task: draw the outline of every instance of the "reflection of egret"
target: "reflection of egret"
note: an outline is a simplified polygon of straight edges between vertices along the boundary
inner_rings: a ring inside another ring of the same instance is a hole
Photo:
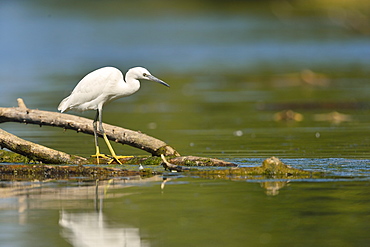
[[[165,183],[169,180],[167,178],[163,178],[163,180],[161,184],[161,189],[163,190],[165,186]]]
[[[144,79],[158,82],[168,87],[170,86],[161,80],[151,75],[147,69],[140,67],[131,68],[127,73],[124,80],[122,72],[116,68],[112,67],[105,67],[96,70],[86,75],[77,85],[69,96],[62,100],[58,107],[61,112],[72,110],[82,111],[89,110],[97,110],[96,116],[93,123],[96,151],[95,155],[99,163],[99,158],[106,158],[108,157],[102,154],[101,155],[98,144],[97,127],[97,122],[99,119],[99,131],[101,132],[114,160],[121,164],[118,158],[127,157],[127,156],[118,157],[111,146],[102,126],[102,109],[104,104],[116,99],[130,95],[138,91],[140,87],[140,83],[139,79]]]
[[[86,246],[132,246],[136,247],[149,246],[149,242],[141,240],[140,232],[139,228],[127,227],[115,227],[108,225],[102,212],[78,213],[70,213],[62,210],[60,213],[59,225],[63,227],[61,234],[65,239],[75,247]]]
[[[142,247],[150,246],[149,242],[145,241],[142,241],[140,234],[140,229],[128,226],[122,227],[118,227],[110,226],[104,216],[103,211],[103,200],[111,183],[114,182],[112,178],[104,187],[103,193],[99,193],[99,180],[96,180],[95,199],[95,212],[72,213],[62,210],[60,213],[59,224],[62,228],[61,234],[65,239],[75,247],[96,246],[119,246]]]

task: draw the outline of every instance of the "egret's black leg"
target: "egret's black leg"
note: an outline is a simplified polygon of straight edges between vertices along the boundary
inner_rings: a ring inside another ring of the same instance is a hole
[[[98,144],[98,140],[97,125],[98,117],[100,120],[99,111],[98,109],[97,112],[93,122],[94,138],[96,150],[96,154],[91,156],[97,158],[97,164],[99,164],[99,158],[103,158],[108,159],[110,158],[105,155],[100,153],[99,145]]]

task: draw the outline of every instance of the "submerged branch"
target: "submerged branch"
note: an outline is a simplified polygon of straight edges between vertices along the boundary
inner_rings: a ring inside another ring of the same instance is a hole
[[[175,165],[167,161],[164,155],[162,153],[161,158],[163,162],[162,164],[166,171],[167,170],[174,172],[181,172],[187,170],[191,170],[187,167],[183,167],[178,165]]]

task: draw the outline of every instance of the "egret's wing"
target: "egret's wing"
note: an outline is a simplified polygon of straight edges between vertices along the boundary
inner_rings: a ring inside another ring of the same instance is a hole
[[[71,109],[78,110],[82,111],[92,109],[97,109],[100,103],[101,105],[108,100],[109,95],[104,95],[105,88],[117,83],[123,79],[122,72],[117,69],[113,67],[105,67],[94,71],[88,74],[79,82],[70,95],[61,102],[58,108],[59,110],[64,111]]]
[[[121,71],[113,67],[104,67],[91,72],[84,77],[77,85],[74,89],[72,93],[79,93],[96,94],[100,94],[104,88],[107,84],[112,83],[112,81],[122,80],[123,76]]]
[[[68,107],[67,104],[68,99],[69,101],[70,96],[67,97],[61,101],[59,105],[58,106],[58,110],[62,112],[66,111]]]

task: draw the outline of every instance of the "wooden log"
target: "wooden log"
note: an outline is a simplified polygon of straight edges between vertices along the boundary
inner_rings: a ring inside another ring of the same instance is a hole
[[[32,160],[40,161],[44,163],[51,164],[79,164],[86,163],[87,159],[78,156],[72,155],[42,146],[22,139],[5,131],[0,129],[0,148],[6,148],[12,151],[25,156]]]
[[[182,156],[174,149],[162,141],[139,132],[134,131],[106,124],[102,124],[109,139],[120,143],[129,145],[146,151],[155,156],[163,155],[172,157],[165,167],[171,170],[183,171],[188,169],[180,166],[182,165],[189,166],[238,166],[235,164],[216,159],[191,156]],[[30,124],[44,125],[58,127],[75,130],[87,134],[93,134],[92,120],[72,115],[33,109],[28,109],[22,99],[18,99],[18,107],[8,108],[4,108],[0,107],[0,123],[7,122],[16,122]],[[36,144],[22,139],[5,131],[0,129],[0,147],[6,148],[14,152],[27,157],[32,160],[39,161],[51,164],[85,164],[91,162],[87,159],[77,156],[71,155]],[[125,159],[123,163],[134,163],[139,159],[141,164],[142,160],[136,157],[129,159]],[[160,164],[158,160],[154,163]],[[150,157],[143,159],[146,160],[150,159]]]
[[[237,167],[238,165],[233,163],[213,158],[202,157],[192,156],[179,156],[181,157],[176,157],[169,159],[169,162],[173,164],[174,165],[179,165],[198,166],[211,166],[230,167]]]
[[[44,125],[64,128],[78,131],[87,134],[93,135],[93,126],[92,124],[93,120],[73,115],[62,113],[45,111],[27,108],[22,99],[18,99],[18,107],[6,108],[0,106],[0,123],[7,122],[16,122],[30,124],[34,124],[42,126]],[[166,156],[180,156],[180,154],[173,148],[164,142],[155,138],[139,132],[103,123],[103,127],[108,138],[109,139],[118,143],[130,145],[131,146],[148,152],[155,156],[159,156],[163,154]]]
[[[187,170],[191,170],[187,167],[183,167],[178,165],[171,164],[173,163],[168,162],[163,154],[161,154],[161,158],[163,162],[162,164],[165,169],[165,170],[169,170],[173,172],[181,172]]]

